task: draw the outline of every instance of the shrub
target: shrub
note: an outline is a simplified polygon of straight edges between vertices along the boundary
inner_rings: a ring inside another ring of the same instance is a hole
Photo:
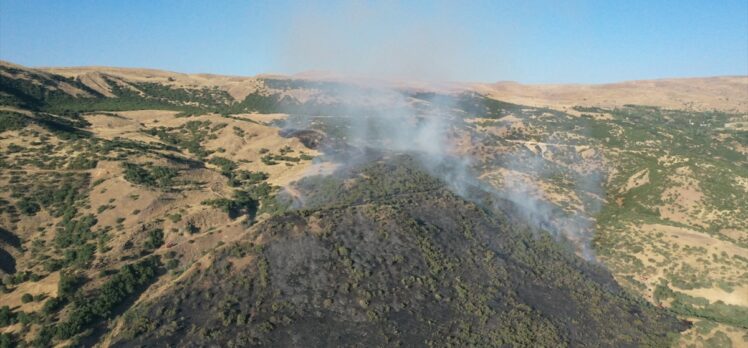
[[[46,301],[42,307],[42,313],[46,315],[52,314],[62,308],[63,303],[64,305],[64,300],[58,297],[52,297],[54,298],[50,298]]]
[[[22,303],[28,303],[33,301],[33,297],[32,295],[28,293],[24,293],[21,298]]]
[[[23,198],[17,202],[17,206],[18,210],[27,215],[32,216],[36,214],[40,209],[40,205],[33,201],[25,197]]]
[[[0,336],[0,348],[9,348],[16,347],[16,341],[12,333],[1,333]]]
[[[0,308],[0,327],[4,327],[12,324],[15,323],[15,317],[14,313],[10,310],[9,306],[5,305],[1,307]]]
[[[84,280],[82,277],[76,274],[68,272],[61,272],[59,281],[58,282],[58,298],[68,298],[72,296],[79,286],[83,284]],[[47,302],[50,303],[49,299]]]
[[[177,268],[179,265],[179,260],[173,258],[166,262],[166,268],[171,270]]]
[[[169,219],[174,223],[181,221],[182,217],[182,215],[178,213],[176,213],[168,215]]]
[[[158,228],[157,229],[153,229],[148,232],[147,238],[144,244],[144,248],[151,250],[156,249],[161,246],[164,242],[164,234],[162,229]]]

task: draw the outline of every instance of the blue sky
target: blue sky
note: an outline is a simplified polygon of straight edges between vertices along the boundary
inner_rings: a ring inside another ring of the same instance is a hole
[[[310,70],[340,71],[360,75],[387,75],[428,79],[484,81],[513,80],[528,83],[594,83],[653,78],[726,75],[748,75],[748,0],[619,1],[409,1],[405,2],[211,1],[82,0],[76,1],[0,0],[0,59],[31,66],[65,66],[96,65],[156,68],[184,72],[204,72],[238,75],[252,75],[262,73],[293,73]]]

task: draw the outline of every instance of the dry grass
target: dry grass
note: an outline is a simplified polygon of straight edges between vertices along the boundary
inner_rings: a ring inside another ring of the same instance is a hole
[[[659,106],[672,109],[716,110],[744,112],[748,111],[748,77],[739,76],[731,77],[693,78],[634,81],[596,85],[526,85],[515,83],[476,84],[471,87],[494,98],[524,105],[545,106],[565,110],[577,105],[604,107],[608,108],[629,104]]]
[[[28,313],[38,311],[42,308],[44,301],[34,301],[23,304],[20,298],[25,294],[30,294],[34,296],[43,294],[49,297],[57,297],[58,283],[60,275],[59,272],[55,272],[36,282],[25,282],[19,285],[12,291],[8,293],[0,293],[0,306],[8,305],[13,310],[20,310]]]

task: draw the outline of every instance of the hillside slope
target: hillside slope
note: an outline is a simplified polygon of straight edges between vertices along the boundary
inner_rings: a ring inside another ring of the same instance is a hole
[[[223,346],[443,346],[663,346],[675,336],[667,334],[688,327],[663,311],[627,295],[604,269],[590,265],[562,248],[546,234],[533,235],[528,226],[513,218],[509,202],[505,212],[484,210],[455,196],[406,158],[395,158],[352,171],[354,179],[339,178],[349,189],[335,192],[339,197],[321,208],[284,214],[257,225],[248,232],[247,240],[226,246],[206,266],[180,279],[174,289],[155,300],[139,304],[125,320],[113,346],[149,345],[167,343],[179,346],[200,346],[214,343]],[[300,185],[309,193],[325,188],[315,187],[319,179],[311,177]],[[367,197],[351,205],[348,191]]]
[[[748,76],[725,76],[723,77],[666,79],[613,83],[594,85],[573,84],[563,85],[526,85],[514,83],[477,84],[472,87],[494,98],[525,105],[544,106],[570,110],[576,104],[592,107],[613,108],[627,105],[644,105],[661,107],[671,109],[681,109],[697,111],[707,111],[716,110],[728,112],[748,112]]]
[[[537,341],[586,344],[662,343],[687,320],[694,324],[673,345],[740,346],[748,341],[748,206],[748,113],[733,112],[744,77],[626,83],[625,88],[611,87],[603,108],[585,94],[597,95],[602,86],[587,87],[583,94],[545,95],[550,105],[531,100],[517,104],[491,98],[493,92],[454,83],[431,88],[417,83],[371,84],[331,79],[300,79],[277,76],[239,77],[183,74],[144,69],[86,68],[34,69],[0,62],[0,293],[0,340],[16,344],[105,346],[152,342],[160,337],[229,343],[241,320],[252,328],[246,342],[284,343],[280,332],[347,328],[341,338],[325,336],[329,343],[366,331],[374,342],[402,339],[420,343],[445,339],[464,344]],[[370,160],[404,152],[423,160],[426,153],[460,168],[455,172],[422,171],[408,163],[386,161],[360,168]],[[420,318],[428,315],[446,322],[445,312],[476,332],[445,324],[436,329]],[[184,314],[196,310],[227,324],[202,324],[199,318],[175,315],[177,308]],[[297,254],[304,256],[325,279],[301,272]],[[598,307],[624,325],[596,324]],[[301,327],[318,315],[330,319],[324,327]],[[524,91],[508,92],[502,98],[521,102]],[[482,187],[476,195],[464,191],[466,182]],[[624,104],[636,100],[675,108]],[[348,284],[348,293],[320,291]],[[730,104],[711,97],[724,89]],[[269,250],[289,250],[287,261]],[[397,244],[385,236],[389,228],[397,233]],[[371,321],[379,331],[367,331],[360,326]],[[392,265],[369,252],[392,256]],[[291,290],[306,281],[302,295]],[[684,99],[700,103],[677,108]],[[547,296],[567,299],[562,303],[545,300]],[[389,301],[388,307],[369,300]],[[692,83],[686,94],[677,91]]]

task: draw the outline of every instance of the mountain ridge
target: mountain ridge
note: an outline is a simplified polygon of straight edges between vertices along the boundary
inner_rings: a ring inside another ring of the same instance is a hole
[[[714,110],[745,112],[748,110],[748,76],[710,76],[703,77],[663,78],[590,84],[569,83],[561,84],[552,83],[528,84],[512,81],[488,82],[452,82],[432,83],[404,80],[362,79],[369,82],[375,81],[398,88],[411,89],[423,89],[435,91],[477,91],[498,99],[528,105],[543,106],[567,110],[574,106],[576,101],[584,100],[587,105],[605,107],[622,106],[626,104],[635,104],[677,108],[688,107],[699,110]],[[99,66],[65,67],[43,67],[31,68],[8,62],[2,62],[17,67],[55,73],[74,78],[91,73],[108,73],[122,77],[157,81],[159,77],[174,85],[207,85],[218,86],[226,90],[238,100],[255,90],[257,79],[268,79],[355,82],[356,79],[349,79],[338,75],[327,78],[318,74],[314,76],[273,74],[260,74],[252,76],[240,76],[204,73],[183,73],[157,69],[139,68],[126,68]],[[181,81],[168,81],[169,78],[177,78]]]

